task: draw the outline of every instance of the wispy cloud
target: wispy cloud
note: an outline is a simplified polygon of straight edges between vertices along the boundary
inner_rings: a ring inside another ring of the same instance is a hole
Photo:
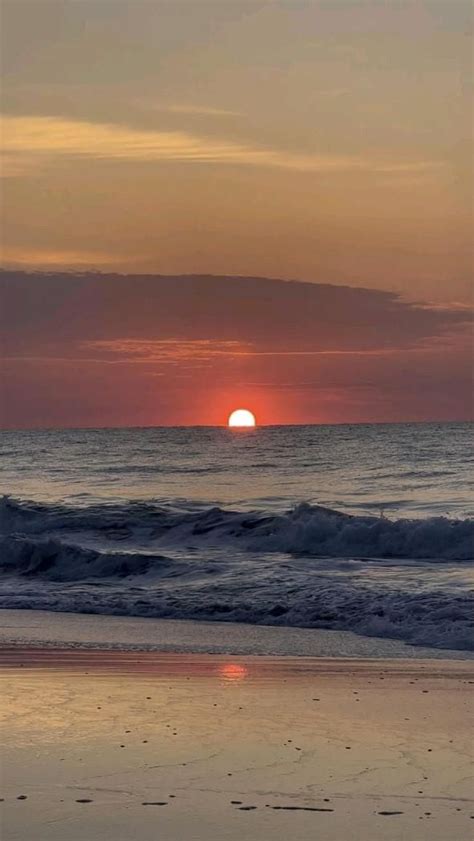
[[[208,116],[225,117],[241,117],[245,115],[243,113],[235,110],[225,109],[201,105],[173,104],[175,105],[163,106],[154,106],[159,110],[163,110],[171,113]]]
[[[375,348],[367,350],[321,350],[317,349],[304,351],[276,348],[269,350],[261,350],[250,342],[226,341],[207,339],[189,339],[177,337],[163,340],[135,339],[124,338],[120,339],[87,341],[80,344],[82,348],[99,352],[103,360],[114,363],[121,362],[178,364],[187,361],[208,363],[220,358],[257,357],[285,357],[289,358],[314,357],[387,357],[405,353],[424,353],[433,350],[427,342],[400,348]]]
[[[23,267],[27,266],[38,267],[59,267],[63,268],[112,266],[124,261],[122,255],[91,251],[58,250],[38,249],[27,249],[19,247],[7,247],[2,249],[1,256],[2,264],[6,267]]]
[[[174,338],[159,340],[123,339],[89,341],[81,343],[83,347],[109,354],[122,360],[150,363],[155,362],[173,364],[185,361],[209,361],[218,357],[239,355],[247,345],[247,343],[232,340],[216,341],[209,339],[198,339]]]
[[[304,154],[193,134],[185,131],[170,131],[144,130],[108,123],[101,124],[50,116],[8,116],[3,117],[2,144],[8,158],[13,155],[17,172],[23,156],[30,169],[33,155],[39,165],[50,162],[58,157],[140,162],[178,161],[196,163],[231,164],[277,168],[306,172],[332,172],[352,170],[380,173],[420,172],[441,166],[440,162],[381,160],[348,155]]]
[[[193,340],[177,337],[163,340],[120,339],[87,341],[70,344],[69,355],[57,355],[53,345],[46,355],[36,355],[17,353],[3,356],[3,362],[24,362],[52,364],[88,365],[93,364],[112,366],[152,366],[152,374],[158,368],[169,370],[168,366],[175,366],[181,370],[205,369],[225,361],[247,358],[249,362],[280,357],[297,362],[299,357],[306,357],[309,363],[318,359],[336,362],[343,359],[378,360],[430,354],[437,343],[400,348],[378,348],[369,350],[333,351],[316,350],[308,351],[280,350],[259,350],[256,346],[246,342],[199,339]],[[453,344],[448,342],[439,342],[440,348],[450,350]]]

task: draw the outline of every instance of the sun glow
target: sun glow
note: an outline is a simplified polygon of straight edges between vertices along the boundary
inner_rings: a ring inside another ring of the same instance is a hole
[[[225,663],[219,666],[219,673],[221,677],[224,680],[228,682],[237,682],[246,678],[249,670],[243,665],[235,663]]]
[[[233,411],[229,417],[228,422],[228,427],[256,427],[256,422],[255,417],[252,412],[246,409],[238,409]]]

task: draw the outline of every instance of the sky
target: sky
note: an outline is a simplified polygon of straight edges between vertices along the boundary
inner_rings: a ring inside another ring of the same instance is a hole
[[[470,101],[472,5],[459,0],[133,0],[2,0],[2,324],[3,344],[1,424],[5,427],[134,425],[222,423],[233,407],[248,405],[262,423],[352,422],[465,419],[471,416],[472,193]]]

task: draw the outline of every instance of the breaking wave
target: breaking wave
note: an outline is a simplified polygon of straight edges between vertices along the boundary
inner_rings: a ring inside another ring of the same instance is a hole
[[[40,541],[21,536],[2,536],[0,540],[0,572],[25,577],[37,577],[60,582],[107,578],[122,578],[146,574],[152,571],[156,575],[160,575],[175,563],[170,559],[160,555],[148,555],[143,553],[103,552],[65,543],[52,539]]]
[[[398,638],[411,643],[454,649],[473,649],[474,600],[468,577],[473,553],[474,521],[441,519],[396,520],[344,514],[331,509],[303,504],[280,514],[265,509],[246,512],[183,502],[130,503],[77,506],[17,502],[7,497],[0,502],[0,606],[95,613],[228,621],[347,630],[371,636]]]
[[[440,517],[390,520],[384,517],[356,516],[305,503],[283,513],[264,511],[243,512],[216,507],[207,508],[190,504],[156,504],[135,502],[77,507],[16,502],[5,496],[0,504],[0,533],[4,535],[18,532],[30,535],[94,533],[110,540],[145,540],[156,545],[204,545],[233,546],[255,552],[282,552],[294,554],[304,553],[316,556],[421,559],[456,561],[471,560],[474,555],[474,519],[456,520]]]

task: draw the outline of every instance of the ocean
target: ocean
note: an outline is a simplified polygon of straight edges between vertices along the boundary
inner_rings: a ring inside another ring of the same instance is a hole
[[[0,527],[0,607],[115,615],[338,630],[442,649],[473,650],[474,601],[473,578],[474,499],[472,492],[473,437],[471,425],[434,423],[319,426],[280,426],[241,430],[211,427],[8,431],[1,432]]]

